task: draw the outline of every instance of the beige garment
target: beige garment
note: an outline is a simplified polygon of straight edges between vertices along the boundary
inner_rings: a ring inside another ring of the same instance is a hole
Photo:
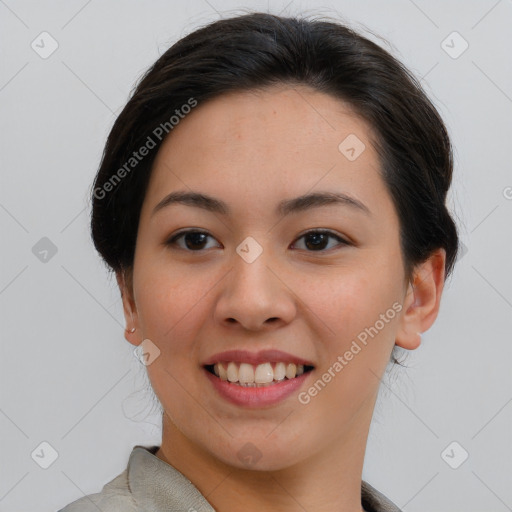
[[[155,454],[159,447],[155,446],[150,447],[134,446],[130,456],[128,466],[124,471],[104,486],[101,492],[82,497],[63,508],[58,512],[212,512],[216,511],[195,486],[182,474],[172,466],[158,458]],[[362,506],[366,512],[401,512],[399,508],[378,491],[362,480]]]

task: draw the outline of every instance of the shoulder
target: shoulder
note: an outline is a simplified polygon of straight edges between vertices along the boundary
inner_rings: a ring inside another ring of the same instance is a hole
[[[138,509],[130,490],[128,480],[128,470],[125,470],[111,481],[105,484],[99,493],[87,495],[69,504],[57,512],[98,512],[99,509],[103,512],[136,512]]]
[[[401,512],[401,510],[390,500],[384,495],[365,481],[363,479],[361,491],[362,499],[362,504],[365,511],[370,512]]]

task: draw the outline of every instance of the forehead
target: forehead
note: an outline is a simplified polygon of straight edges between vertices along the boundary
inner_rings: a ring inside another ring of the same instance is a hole
[[[389,197],[379,197],[386,193],[380,174],[380,163],[373,145],[373,133],[370,126],[345,103],[331,96],[303,86],[288,86],[282,85],[262,90],[229,93],[199,105],[180,121],[163,143],[155,160],[145,203],[154,205],[166,194],[174,189],[190,188],[221,197],[226,201],[239,201],[241,197],[273,203],[284,197],[303,194],[315,188],[334,189],[350,193],[367,203],[389,201]]]

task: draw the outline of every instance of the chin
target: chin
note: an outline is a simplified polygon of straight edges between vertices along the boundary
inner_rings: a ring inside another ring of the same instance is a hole
[[[224,450],[218,450],[218,453],[213,453],[213,455],[227,465],[243,470],[266,471],[277,471],[285,469],[300,463],[303,459],[304,452],[302,448],[298,449],[298,445],[289,439],[276,439],[269,441],[268,432],[263,435],[250,437],[246,436],[236,439],[230,439],[229,444]]]

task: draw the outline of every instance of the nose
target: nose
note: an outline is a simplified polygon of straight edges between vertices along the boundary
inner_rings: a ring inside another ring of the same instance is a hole
[[[248,263],[236,254],[234,256],[234,263],[232,269],[221,282],[221,291],[215,307],[215,320],[232,329],[239,328],[251,331],[268,330],[276,329],[289,323],[295,318],[297,310],[296,303],[296,297],[287,283],[286,277],[277,265],[264,256],[265,250],[254,262]]]

